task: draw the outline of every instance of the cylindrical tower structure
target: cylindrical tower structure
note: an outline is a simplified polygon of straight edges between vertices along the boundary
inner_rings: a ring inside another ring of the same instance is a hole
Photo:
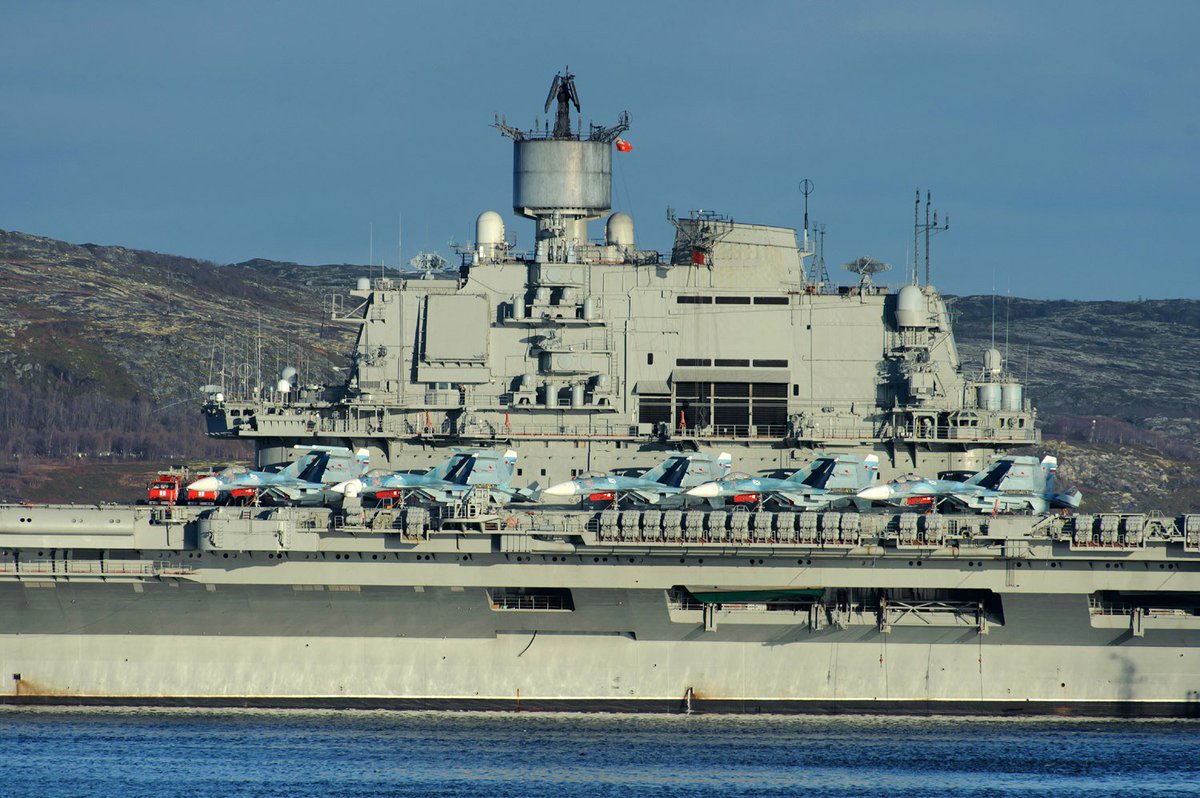
[[[515,212],[531,219],[554,213],[585,218],[599,217],[611,208],[612,145],[606,141],[558,139],[526,139],[514,141],[514,178],[513,203]]]

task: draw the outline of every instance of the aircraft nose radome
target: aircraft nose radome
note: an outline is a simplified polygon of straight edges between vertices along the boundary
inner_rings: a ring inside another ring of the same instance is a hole
[[[863,489],[856,494],[858,498],[870,501],[881,501],[891,498],[892,490],[888,485],[878,485]]]
[[[686,491],[687,495],[703,498],[714,498],[720,495],[720,485],[715,482],[707,482]]]
[[[572,480],[547,487],[543,492],[544,495],[557,496],[573,496],[578,494],[579,490],[577,485]]]
[[[362,485],[361,481],[356,479],[339,483],[331,487],[331,491],[351,497],[358,495],[361,491]]]
[[[219,481],[214,477],[204,477],[188,485],[188,490],[192,490],[200,492],[216,491],[219,487]]]

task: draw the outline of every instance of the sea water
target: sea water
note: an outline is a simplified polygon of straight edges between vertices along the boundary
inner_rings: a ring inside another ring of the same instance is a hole
[[[205,796],[554,796],[957,796],[1200,796],[1200,721],[776,716],[661,716],[476,713],[409,713],[360,711],[171,710],[0,708],[0,796]]]

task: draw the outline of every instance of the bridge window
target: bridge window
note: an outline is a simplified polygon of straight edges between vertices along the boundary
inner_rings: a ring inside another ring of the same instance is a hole
[[[639,423],[648,423],[653,424],[671,421],[671,398],[669,394],[641,394],[639,398]]]
[[[711,428],[718,435],[743,436],[749,435],[782,436],[786,422],[786,383],[678,382],[674,386],[674,404],[673,425],[681,425],[688,429]]]

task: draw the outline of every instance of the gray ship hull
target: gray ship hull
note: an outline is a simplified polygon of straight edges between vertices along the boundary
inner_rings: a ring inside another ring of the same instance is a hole
[[[131,508],[0,508],[0,566],[0,674],[10,677],[0,700],[11,703],[139,704],[714,712],[1068,713],[1192,716],[1200,705],[1200,614],[1179,604],[1200,594],[1200,545],[1186,531],[1200,523],[1193,515],[1143,535],[1099,543],[1103,520],[1057,516],[970,519],[940,541],[899,516],[876,516],[875,528],[822,541],[748,535],[743,541],[713,539],[728,532],[714,529],[697,538],[648,541],[645,531],[603,529],[598,514],[528,513],[516,528],[500,518],[492,531],[429,518],[422,528],[379,525],[392,514],[365,512],[360,527],[327,510],[165,512]],[[1114,605],[1116,595],[1165,607]],[[833,528],[828,516],[811,515],[817,530]],[[546,534],[578,521],[578,535]],[[911,527],[922,539],[904,542]]]

